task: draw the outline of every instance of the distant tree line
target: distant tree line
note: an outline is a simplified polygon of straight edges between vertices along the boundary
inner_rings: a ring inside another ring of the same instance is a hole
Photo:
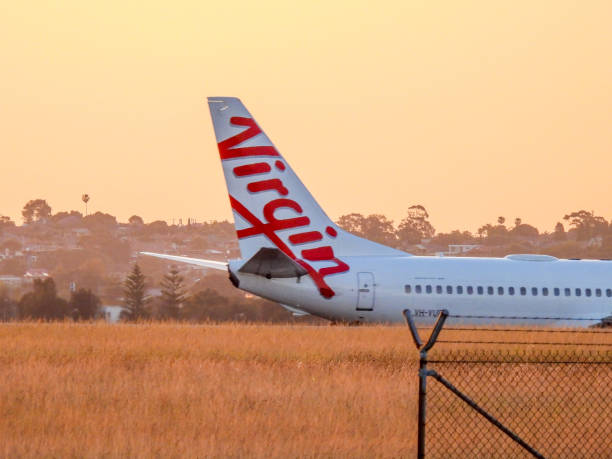
[[[172,266],[160,283],[161,289],[161,295],[154,298],[147,297],[145,287],[146,279],[138,264],[135,264],[131,272],[127,277],[124,284],[125,311],[121,318],[128,320],[174,320],[194,322],[219,321],[256,321],[285,322],[293,320],[293,316],[277,304],[257,297],[247,298],[242,295],[229,297],[221,293],[216,289],[207,287],[192,294],[187,294],[185,290],[184,279],[176,267]],[[223,279],[224,284],[227,280]]]
[[[207,287],[190,295],[185,292],[184,280],[177,268],[172,266],[160,283],[161,295],[154,297],[146,296],[146,278],[137,263],[123,282],[124,292],[123,311],[120,319],[124,321],[160,320],[173,320],[195,322],[220,321],[254,321],[287,322],[293,320],[293,316],[277,304],[260,298],[232,297],[224,295],[215,289]],[[0,321],[19,320],[43,320],[48,321],[63,320],[88,321],[103,318],[100,299],[89,289],[80,289],[71,293],[69,301],[58,296],[55,281],[51,278],[33,280],[32,289],[16,300],[12,299],[6,286],[0,285]]]
[[[154,243],[158,241],[171,242],[181,249],[202,251],[221,242],[235,240],[233,224],[225,221],[171,226],[166,221],[156,221],[146,224],[140,216],[134,214],[119,232],[119,224],[114,216],[99,211],[85,216],[77,211],[52,213],[51,206],[43,199],[34,199],[25,204],[22,213],[25,225],[18,228],[8,217],[0,216],[0,237],[5,232],[19,236],[0,239],[0,251],[16,252],[23,249],[21,240],[44,244],[61,238],[67,228],[87,228],[87,232],[78,232],[78,251],[60,247],[55,251],[37,252],[39,266],[51,267],[54,279],[35,280],[31,290],[17,299],[10,297],[6,288],[0,286],[0,320],[15,317],[49,320],[64,319],[89,320],[98,316],[101,300],[93,291],[118,302],[121,297],[125,308],[124,320],[162,320],[167,319],[192,321],[217,320],[290,320],[291,315],[274,303],[262,299],[250,298],[230,287],[231,291],[225,291],[226,279],[210,282],[210,275],[187,291],[182,275],[174,268],[166,273],[166,266],[157,260],[140,260],[150,278],[160,279],[161,295],[146,297],[145,274],[135,265],[126,279],[114,273],[124,273],[131,262],[133,239]],[[358,213],[343,214],[337,221],[338,225],[355,234],[389,246],[415,253],[431,253],[445,250],[451,244],[472,244],[478,247],[468,253],[472,256],[501,256],[511,253],[543,253],[565,258],[612,258],[612,222],[592,211],[580,210],[568,213],[559,219],[551,233],[544,232],[518,218],[508,221],[502,215],[494,222],[481,225],[475,233],[463,230],[437,233],[429,220],[429,214],[423,205],[413,205],[408,208],[405,217],[396,224],[382,214],[363,215]],[[10,257],[0,263],[0,274],[22,275],[27,268],[25,257]],[[66,299],[58,297],[56,283],[65,289],[73,280],[77,285],[89,287],[68,293]]]
[[[408,207],[407,213],[396,228],[391,220],[380,214],[374,214],[367,216],[357,213],[352,213],[341,216],[336,223],[343,228],[355,234],[395,247],[420,243],[424,239],[432,239],[436,232],[429,220],[429,215],[424,206],[418,204]],[[64,222],[69,226],[82,226],[94,231],[102,231],[114,228],[118,225],[116,217],[99,211],[84,217],[79,211],[63,211],[53,214],[51,206],[43,198],[29,200],[23,207],[22,214],[24,223],[45,222],[52,224]],[[469,237],[483,239],[509,235],[521,237],[535,237],[539,235],[537,228],[522,222],[521,218],[515,218],[513,226],[507,227],[505,217],[499,216],[496,225],[488,223],[479,227],[476,236],[467,231],[456,230],[446,234],[452,234],[463,239]],[[576,233],[576,240],[581,241],[597,236],[610,234],[611,224],[604,217],[596,216],[593,211],[579,210],[565,215],[563,218]],[[233,231],[232,225],[228,221],[219,222],[215,221],[193,225],[189,219],[186,225],[168,225],[166,221],[159,220],[146,224],[140,216],[132,215],[128,220],[129,225],[142,231],[138,234],[169,234],[177,228],[184,230],[192,226],[197,231],[204,227],[231,236]],[[0,215],[0,229],[15,226],[9,217]],[[557,222],[554,233],[560,235],[565,232],[562,222]]]
[[[61,211],[53,214],[51,206],[42,198],[27,201],[22,210],[22,216],[24,224],[29,225],[35,223],[45,223],[52,226],[57,225],[68,227],[83,227],[95,232],[113,229],[119,224],[115,216],[99,211],[85,216],[76,210],[68,211]],[[233,231],[233,225],[226,221],[212,221],[195,224],[191,219],[187,219],[186,224],[175,224],[169,225],[166,221],[158,220],[146,224],[140,216],[133,215],[128,219],[128,223],[139,235],[149,235],[170,234],[178,230],[185,232],[192,228],[195,230],[205,228],[205,231],[231,236]],[[0,235],[4,228],[15,227],[15,223],[7,216],[0,215]]]
[[[566,247],[572,246],[572,242],[578,243],[593,242],[600,250],[585,252],[592,256],[607,255],[612,256],[612,221],[608,222],[604,217],[595,215],[593,211],[580,210],[564,215],[562,219],[570,227],[567,231],[561,221],[557,222],[552,233],[540,233],[537,228],[524,222],[519,218],[514,219],[513,225],[507,225],[505,217],[498,217],[496,224],[487,223],[479,227],[476,234],[466,231],[456,230],[446,233],[436,233],[435,229],[429,221],[429,214],[423,205],[414,205],[408,208],[407,214],[396,227],[393,222],[383,215],[375,214],[365,216],[356,212],[341,216],[337,222],[342,228],[354,234],[395,248],[407,250],[418,244],[426,243],[431,246],[443,247],[453,244],[480,244],[486,246],[509,246],[544,239],[558,244],[567,242]],[[579,243],[575,248],[584,249]]]
[[[406,216],[396,225],[382,214],[365,215],[352,213],[341,216],[336,223],[343,228],[355,234],[399,249],[410,250],[416,245],[426,243],[440,247],[452,244],[481,244],[487,246],[502,246],[545,237],[557,242],[568,241],[584,242],[596,238],[601,238],[600,246],[604,247],[606,252],[611,244],[612,225],[603,217],[595,215],[593,211],[579,210],[566,214],[556,225],[553,233],[540,233],[537,228],[515,217],[513,225],[507,225],[505,217],[498,217],[496,224],[488,223],[480,226],[475,234],[464,230],[456,230],[446,233],[437,233],[429,220],[429,215],[424,206],[416,204],[409,207]],[[76,211],[52,213],[51,206],[43,199],[32,199],[23,206],[22,214],[25,224],[44,222],[46,228],[61,227],[85,227],[92,233],[81,236],[79,243],[81,247],[111,255],[114,262],[125,263],[130,256],[130,244],[127,238],[119,239],[113,230],[118,226],[117,218],[109,214],[98,212],[85,216]],[[159,236],[170,237],[177,246],[192,250],[205,250],[209,243],[206,237],[216,236],[221,240],[233,240],[235,236],[233,225],[226,221],[220,222],[215,221],[194,225],[188,220],[187,225],[172,225],[160,220],[145,224],[140,216],[134,215],[129,218],[130,237],[138,237],[142,242],[148,239],[152,242]],[[32,237],[38,236],[42,240],[49,237],[49,232],[34,225],[29,231]],[[16,226],[8,217],[0,216],[0,231]],[[562,220],[569,228],[567,233]],[[188,243],[183,242],[188,235]]]
[[[101,303],[99,298],[88,289],[80,289],[72,293],[68,301],[58,296],[55,283],[51,277],[44,279],[34,279],[32,290],[26,293],[17,301],[11,298],[9,290],[4,286],[0,285],[0,320],[24,319],[41,320],[61,320],[65,319],[82,320],[91,320],[97,316]]]

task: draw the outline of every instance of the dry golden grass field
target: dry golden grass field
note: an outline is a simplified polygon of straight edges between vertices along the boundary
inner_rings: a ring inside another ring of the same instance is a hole
[[[0,325],[0,455],[4,457],[272,457],[414,457],[416,449],[417,354],[406,328],[378,326],[356,327],[244,325],[125,324],[21,323]]]

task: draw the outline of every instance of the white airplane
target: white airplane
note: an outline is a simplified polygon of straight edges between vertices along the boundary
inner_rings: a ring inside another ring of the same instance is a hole
[[[612,262],[595,260],[566,260],[544,255],[517,254],[499,258],[478,258],[417,256],[358,237],[341,229],[327,216],[239,99],[231,97],[210,97],[208,101],[236,228],[242,258],[229,263],[146,252],[142,254],[227,271],[234,286],[251,293],[277,302],[296,315],[311,314],[335,321],[358,322],[403,322],[402,311],[409,308],[416,319],[433,321],[442,308],[455,315],[590,318],[595,322],[612,314]]]

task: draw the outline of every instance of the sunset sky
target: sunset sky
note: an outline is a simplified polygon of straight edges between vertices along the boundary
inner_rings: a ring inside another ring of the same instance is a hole
[[[378,1],[317,2],[258,1],[82,2],[4,2],[0,8],[0,213],[22,222],[20,210],[28,199],[44,198],[57,211],[83,208],[81,194],[90,193],[90,211],[109,212],[124,221],[135,213],[148,220],[195,217],[198,221],[232,218],[205,97],[209,96],[239,96],[333,220],[348,212],[382,213],[398,222],[412,203],[425,205],[438,232],[459,228],[471,230],[502,215],[512,222],[516,216],[549,232],[567,212],[585,208],[612,219],[612,2],[545,1],[493,2]]]

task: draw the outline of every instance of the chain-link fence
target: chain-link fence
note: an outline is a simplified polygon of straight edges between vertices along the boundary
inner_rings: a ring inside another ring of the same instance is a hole
[[[612,334],[609,329],[502,328],[460,327],[443,328],[442,319],[426,345],[420,345],[417,328],[412,325],[415,341],[421,352],[419,430],[419,455],[434,458],[467,457],[506,458],[515,457],[578,458],[612,458]]]

